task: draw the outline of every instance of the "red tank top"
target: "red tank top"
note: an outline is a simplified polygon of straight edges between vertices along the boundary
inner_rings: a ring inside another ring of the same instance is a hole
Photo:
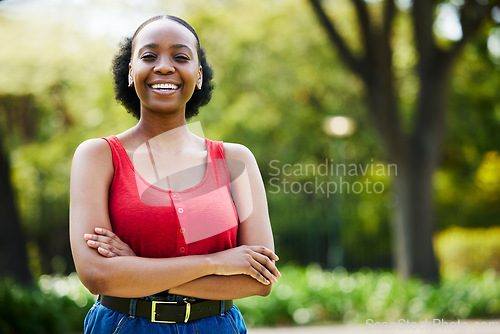
[[[205,175],[200,183],[190,188],[180,191],[165,190],[148,183],[135,169],[126,151],[116,136],[104,138],[111,147],[114,169],[114,175],[110,189],[108,202],[110,219],[113,230],[121,239],[128,244],[137,255],[143,257],[160,258],[213,253],[237,246],[238,218],[231,194],[230,179],[224,155],[222,143],[205,139],[207,150],[207,159]]]

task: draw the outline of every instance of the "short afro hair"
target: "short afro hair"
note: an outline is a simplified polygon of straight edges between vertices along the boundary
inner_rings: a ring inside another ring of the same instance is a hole
[[[200,45],[199,39],[193,27],[183,20],[177,17],[168,15],[153,17],[141,24],[132,37],[126,37],[120,44],[118,53],[114,57],[112,65],[112,69],[114,81],[115,99],[126,108],[128,112],[138,119],[140,119],[140,100],[137,95],[134,87],[128,87],[129,64],[131,60],[134,39],[141,29],[151,22],[161,19],[168,19],[176,22],[184,26],[196,37],[198,58],[202,67],[203,77],[203,81],[202,88],[194,91],[192,96],[186,105],[186,120],[198,114],[199,108],[207,104],[210,100],[214,88],[213,79],[213,69],[208,65],[204,49]]]

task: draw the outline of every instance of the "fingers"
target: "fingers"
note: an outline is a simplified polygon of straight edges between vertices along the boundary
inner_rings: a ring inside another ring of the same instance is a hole
[[[107,236],[111,238],[117,238],[116,234],[113,233],[113,232],[103,228],[95,228],[95,232],[101,235],[103,235]]]
[[[278,257],[270,250],[263,246],[248,246],[247,253],[250,257],[248,262],[251,266],[250,271],[250,276],[263,284],[268,285],[272,283],[278,283],[276,277],[281,277],[281,274],[276,267],[273,259],[278,259]]]
[[[260,271],[264,273],[267,278],[270,278],[273,283],[277,283],[277,281],[275,277],[281,277],[281,274],[277,268],[274,262],[264,255],[256,253],[254,256],[254,258],[260,267],[262,267]]]
[[[277,283],[277,279],[272,275],[266,267],[255,260],[254,259],[251,263],[252,267],[259,273],[258,280],[262,283],[266,285],[268,285],[272,283]]]
[[[116,241],[121,240],[114,233],[108,230],[101,228],[95,228],[95,232],[98,234],[85,234],[84,236],[86,240],[93,240],[110,243],[112,242],[119,243]]]
[[[251,267],[250,270],[250,276],[259,282],[265,285],[269,285],[270,284],[269,280],[264,277],[260,272],[253,267]]]
[[[95,235],[89,234],[85,234],[84,237],[87,241],[87,245],[88,245],[92,248],[98,249],[97,248],[105,245],[113,247],[115,247],[111,244],[114,244],[113,240],[107,237],[103,237]]]
[[[92,248],[97,250],[100,254],[106,257],[125,256],[135,256],[135,254],[129,246],[120,239],[117,235],[110,231],[103,228],[96,228],[95,231],[98,234],[85,234],[83,239],[87,240],[87,245]]]
[[[102,255],[106,257],[114,257],[119,255],[119,250],[112,246],[108,244],[95,241],[91,240],[88,240],[87,243],[88,246],[95,249]]]
[[[114,253],[108,250],[103,248],[104,247],[98,247],[97,250],[102,256],[109,257],[115,257],[118,256]]]
[[[91,234],[86,234],[85,233],[84,238],[89,241],[95,241],[102,244],[107,244],[119,249],[121,249],[120,244],[121,246],[121,240],[112,232],[105,229],[99,228],[95,228],[95,232],[101,235]],[[97,247],[93,247],[91,248],[95,248]]]
[[[261,264],[265,266],[266,270],[270,271],[275,277],[281,277],[281,273],[280,273],[275,265],[274,261],[279,260],[278,256],[273,252],[267,248],[263,246],[248,246],[252,251],[252,257],[256,260]]]
[[[249,248],[258,253],[264,254],[265,255],[270,259],[276,261],[280,260],[279,259],[279,258],[275,253],[264,246],[248,246]]]

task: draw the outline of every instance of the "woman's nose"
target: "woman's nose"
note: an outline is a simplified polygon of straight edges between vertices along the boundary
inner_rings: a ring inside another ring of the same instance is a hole
[[[160,58],[155,66],[154,70],[156,73],[165,74],[169,74],[175,72],[175,68],[170,60],[165,58],[166,57],[161,57],[163,58]]]

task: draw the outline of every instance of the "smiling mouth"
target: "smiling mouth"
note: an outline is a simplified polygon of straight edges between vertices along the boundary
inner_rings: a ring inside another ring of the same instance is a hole
[[[150,85],[151,88],[156,90],[167,91],[176,90],[180,87],[179,86],[175,84],[171,84],[169,83],[167,84],[154,84]]]

